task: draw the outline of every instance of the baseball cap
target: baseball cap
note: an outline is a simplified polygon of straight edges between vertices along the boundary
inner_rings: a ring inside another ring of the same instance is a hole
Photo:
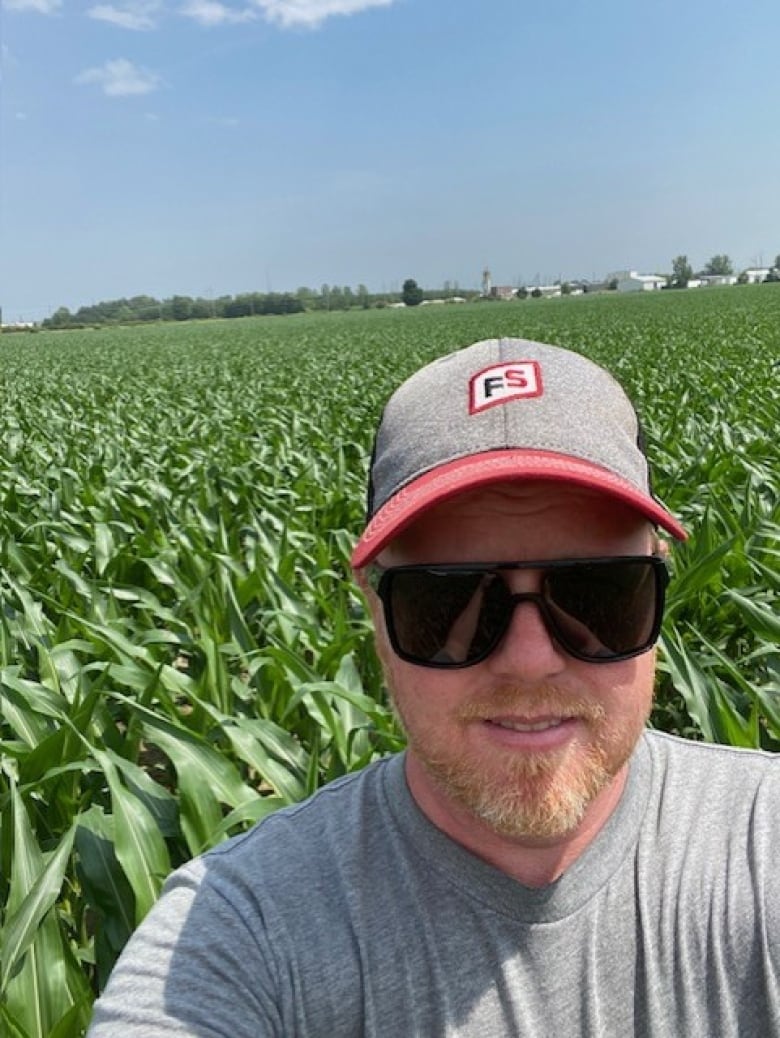
[[[395,391],[385,406],[375,438],[368,488],[367,524],[351,556],[355,569],[367,564],[394,538],[427,509],[457,494],[496,482],[533,479],[560,481],[600,491],[630,506],[681,541],[687,532],[652,493],[639,420],[625,391],[611,374],[581,354],[553,345],[517,338],[484,340],[439,358],[416,372]]]

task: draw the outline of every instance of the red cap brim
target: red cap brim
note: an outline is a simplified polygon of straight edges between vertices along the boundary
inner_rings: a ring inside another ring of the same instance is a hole
[[[354,568],[360,568],[373,560],[380,551],[404,529],[429,508],[463,492],[502,481],[539,479],[564,482],[602,492],[613,497],[639,512],[679,540],[687,540],[687,533],[679,522],[654,498],[605,468],[573,457],[552,452],[523,449],[501,449],[473,455],[447,463],[424,474],[400,490],[378,510],[367,525],[354,550],[351,561]]]

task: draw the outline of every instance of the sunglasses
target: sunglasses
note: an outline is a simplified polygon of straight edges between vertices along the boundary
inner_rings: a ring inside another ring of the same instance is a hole
[[[400,566],[385,569],[375,564],[366,569],[368,582],[381,600],[391,647],[402,660],[422,666],[446,669],[464,668],[482,662],[496,649],[508,629],[515,607],[523,601],[536,604],[550,636],[569,655],[584,662],[605,663],[625,660],[647,651],[658,640],[669,576],[664,560],[657,556],[622,556],[605,558],[542,561]],[[540,586],[537,592],[512,593],[503,575],[524,568],[540,571]]]

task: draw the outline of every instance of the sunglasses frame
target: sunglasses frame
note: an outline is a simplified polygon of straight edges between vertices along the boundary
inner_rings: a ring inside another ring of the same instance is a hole
[[[437,669],[455,670],[474,666],[484,661],[497,649],[507,632],[516,605],[523,601],[532,601],[537,605],[549,637],[568,655],[581,661],[600,665],[624,661],[647,652],[658,639],[663,621],[665,594],[670,578],[669,571],[664,558],[656,554],[509,562],[427,563],[405,565],[385,568],[374,562],[365,568],[367,583],[382,602],[384,618],[391,646],[399,658],[415,665]],[[545,597],[541,592],[510,593],[506,622],[499,634],[484,651],[472,658],[459,662],[420,658],[404,650],[399,643],[394,622],[392,600],[392,585],[394,574],[418,572],[495,574],[506,571],[535,569],[542,573],[542,577],[551,570],[638,562],[651,568],[655,579],[654,619],[650,633],[641,646],[626,652],[608,656],[589,656],[572,649],[561,637]]]

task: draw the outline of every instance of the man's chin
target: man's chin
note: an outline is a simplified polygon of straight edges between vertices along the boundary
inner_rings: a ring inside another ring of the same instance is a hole
[[[591,803],[614,778],[614,772],[606,767],[601,755],[592,750],[585,759],[576,763],[558,754],[540,754],[527,757],[498,774],[490,775],[484,767],[462,762],[422,761],[429,774],[444,795],[500,836],[511,838],[551,839],[564,837],[576,830],[583,820]]]

